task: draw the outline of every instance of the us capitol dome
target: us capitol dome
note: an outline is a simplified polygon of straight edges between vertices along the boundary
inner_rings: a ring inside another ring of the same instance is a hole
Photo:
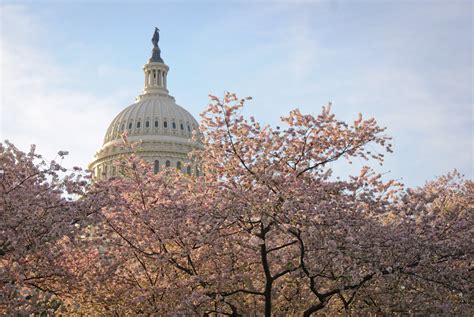
[[[167,77],[169,68],[163,61],[158,43],[159,39],[159,31],[156,27],[152,40],[153,46],[152,55],[148,62],[143,66],[145,80],[143,93],[136,98],[136,102],[122,110],[111,122],[105,135],[103,144],[88,167],[95,179],[105,179],[118,175],[118,168],[113,162],[129,152],[123,145],[122,134],[127,130],[129,142],[140,142],[135,151],[140,157],[152,163],[155,174],[164,167],[174,167],[188,174],[199,174],[198,168],[189,165],[188,153],[200,145],[192,140],[192,132],[198,128],[198,123],[190,113],[182,107],[176,104],[174,96],[169,95],[167,88]]]

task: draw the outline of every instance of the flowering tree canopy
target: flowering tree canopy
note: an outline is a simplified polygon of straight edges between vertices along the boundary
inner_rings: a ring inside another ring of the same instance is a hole
[[[73,195],[83,195],[87,183],[78,167],[73,173],[65,174],[66,170],[56,161],[47,162],[36,153],[33,145],[28,153],[24,153],[8,142],[0,143],[0,313],[8,315],[18,314],[27,315],[34,313],[55,311],[61,303],[58,296],[63,288],[63,281],[68,272],[57,262],[64,251],[63,245],[65,240],[74,236],[75,228],[74,224],[84,217],[79,214],[79,204],[72,200]],[[62,151],[57,154],[62,158],[67,152]]]
[[[58,296],[69,313],[97,315],[256,315],[369,314],[419,314],[472,313],[472,218],[473,185],[454,172],[416,189],[406,191],[398,182],[388,181],[367,166],[356,175],[342,179],[333,176],[329,162],[358,159],[383,162],[383,151],[391,151],[390,139],[373,119],[364,119],[361,115],[351,124],[336,120],[327,105],[318,116],[304,115],[297,109],[282,119],[282,127],[262,126],[252,118],[246,120],[240,113],[247,99],[240,99],[228,92],[222,100],[211,95],[211,103],[202,116],[201,133],[197,136],[203,147],[191,153],[191,164],[199,167],[204,176],[187,175],[169,167],[154,175],[149,164],[133,154],[119,162],[120,177],[97,182],[81,193],[81,198],[52,213],[62,221],[64,230],[55,235],[55,223],[44,223],[56,242],[44,246],[58,264],[64,286]],[[15,264],[2,253],[2,270],[19,267],[26,272],[36,269],[22,264]],[[50,292],[60,289],[52,281],[45,284]],[[51,253],[64,236],[60,254]]]

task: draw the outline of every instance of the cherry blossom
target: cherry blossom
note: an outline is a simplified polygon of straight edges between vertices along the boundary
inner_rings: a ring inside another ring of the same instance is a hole
[[[74,223],[83,218],[78,212],[77,204],[72,197],[85,193],[87,181],[80,170],[67,174],[65,169],[55,160],[48,162],[35,152],[34,145],[27,154],[19,150],[12,144],[7,141],[0,143],[0,293],[0,313],[8,315],[18,314],[25,315],[35,313],[54,312],[61,304],[60,294],[63,287],[63,281],[67,273],[58,261],[64,252],[63,241],[74,234]],[[68,152],[60,151],[58,155],[60,159]]]
[[[12,221],[21,221],[14,214],[34,216],[24,229],[25,235],[41,224],[50,244],[42,244],[8,256],[2,253],[2,287],[26,288],[30,293],[40,287],[41,292],[56,297],[61,310],[71,315],[232,315],[278,315],[398,314],[419,315],[472,314],[471,272],[472,268],[473,185],[456,172],[440,177],[420,188],[406,189],[398,182],[386,179],[372,168],[363,167],[360,172],[344,179],[334,177],[330,162],[348,164],[354,160],[383,163],[384,153],[392,151],[390,138],[374,119],[365,119],[361,114],[350,124],[336,119],[329,104],[316,116],[303,114],[297,108],[281,119],[281,127],[263,126],[253,118],[244,118],[241,111],[250,98],[239,99],[235,94],[226,93],[222,99],[210,95],[211,103],[202,114],[200,132],[193,137],[203,145],[190,154],[190,164],[203,172],[201,176],[187,175],[173,168],[166,168],[154,175],[152,165],[133,153],[116,162],[120,176],[87,184],[71,175],[60,181],[53,173],[51,182],[43,179],[25,193],[20,192],[14,197],[11,190],[31,173],[7,157],[24,156],[10,145],[2,158],[11,178],[2,191],[8,202],[15,199],[18,207],[7,209],[8,203],[3,203],[2,213],[8,212]],[[29,240],[5,231],[11,226],[6,223],[2,227],[2,250],[27,245]],[[59,207],[51,210],[51,221],[43,222],[38,206],[53,200]],[[3,311],[14,312],[25,306],[25,297],[15,295],[8,299],[13,309],[2,306]],[[49,278],[30,286],[28,278],[33,271],[46,273]],[[12,255],[30,254],[31,264],[14,259]],[[55,194],[38,198],[39,184]],[[134,152],[134,147],[124,134],[124,145]],[[29,158],[29,170],[39,169]],[[69,200],[65,194],[71,192],[79,198]]]

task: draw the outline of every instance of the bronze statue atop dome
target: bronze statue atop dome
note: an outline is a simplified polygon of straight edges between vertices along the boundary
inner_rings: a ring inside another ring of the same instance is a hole
[[[153,40],[151,40],[155,48],[158,47],[159,37],[159,31],[160,31],[156,26],[155,29],[152,39]]]
[[[149,62],[155,62],[164,63],[164,62],[160,55],[161,53],[161,51],[158,45],[159,39],[159,32],[160,30],[156,27],[152,38],[151,41],[152,42],[154,46],[152,51],[152,55],[150,59],[149,58]]]

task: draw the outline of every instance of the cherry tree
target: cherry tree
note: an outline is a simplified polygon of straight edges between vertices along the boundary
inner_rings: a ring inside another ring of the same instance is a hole
[[[382,226],[371,219],[356,224],[357,234],[351,237],[347,233],[338,239],[334,252],[345,259],[338,263],[324,263],[324,257],[314,257],[306,255],[311,248],[311,241],[304,241],[299,229],[293,233],[299,242],[301,250],[301,267],[305,275],[309,278],[312,292],[320,300],[304,312],[306,316],[321,309],[325,306],[331,311],[344,309],[347,313],[382,314],[398,313],[407,314],[457,314],[462,315],[472,311],[472,285],[471,270],[473,253],[471,228],[474,222],[472,214],[472,182],[465,181],[456,171],[414,190],[409,189],[381,215]],[[332,288],[320,291],[321,285],[325,285],[324,281],[332,283]],[[357,264],[355,272],[353,264]]]
[[[391,151],[390,139],[373,119],[364,120],[360,115],[351,125],[337,120],[327,106],[318,117],[302,114],[297,109],[282,119],[283,128],[263,127],[252,118],[248,120],[239,114],[246,100],[227,93],[222,100],[211,96],[211,103],[202,116],[201,134],[197,135],[203,147],[192,154],[192,164],[200,167],[205,175],[200,177],[185,175],[170,168],[154,175],[149,165],[133,155],[120,163],[121,177],[97,183],[91,192],[102,194],[101,223],[87,243],[96,253],[95,271],[88,269],[89,281],[101,280],[100,285],[84,283],[84,307],[116,313],[175,314],[271,315],[356,312],[379,313],[441,313],[446,311],[471,309],[468,285],[470,250],[468,231],[473,219],[468,212],[472,196],[472,186],[448,176],[419,189],[406,191],[395,181],[383,181],[381,175],[364,166],[359,174],[343,180],[334,177],[328,163],[338,160],[350,161],[356,158],[383,162],[382,150]],[[442,205],[449,202],[449,211]]]
[[[74,222],[80,218],[77,213],[77,204],[72,202],[74,195],[83,195],[86,183],[79,168],[74,172],[65,175],[66,170],[56,161],[47,162],[36,153],[33,145],[28,153],[23,152],[7,141],[0,144],[0,315],[23,315],[53,312],[62,304],[59,298],[67,271],[57,262],[64,251],[62,245],[65,239],[74,234]],[[62,151],[58,153],[60,158],[68,154]]]
[[[405,190],[400,183],[385,179],[368,166],[355,175],[344,178],[334,176],[330,163],[366,160],[383,164],[384,152],[391,152],[390,139],[373,119],[365,119],[360,115],[350,124],[337,120],[327,105],[318,116],[305,115],[296,109],[282,119],[281,127],[262,126],[253,118],[245,119],[240,113],[248,99],[240,99],[228,92],[222,100],[211,95],[211,104],[202,115],[201,131],[194,136],[203,146],[190,155],[190,164],[201,171],[202,176],[188,175],[169,167],[154,175],[151,165],[133,154],[116,162],[120,176],[88,185],[71,176],[59,181],[56,162],[51,167],[33,164],[33,154],[20,153],[10,145],[3,152],[4,175],[11,175],[1,195],[6,197],[2,212],[9,212],[11,220],[2,225],[2,287],[6,290],[1,302],[38,312],[38,303],[33,304],[29,293],[55,295],[68,315],[242,315],[383,314],[472,314],[472,218],[473,184],[454,172],[430,182],[420,188]],[[80,199],[69,201],[61,195],[64,191],[78,194]],[[28,188],[29,176],[40,171],[44,174]],[[45,244],[38,243],[37,232],[44,233]],[[134,147],[125,137],[125,144],[133,153]],[[28,190],[12,197],[15,190]],[[10,227],[27,236],[16,235]],[[41,187],[48,195],[38,195]],[[43,306],[52,305],[48,297]],[[41,203],[55,207],[45,209]],[[11,200],[17,207],[9,208]]]

